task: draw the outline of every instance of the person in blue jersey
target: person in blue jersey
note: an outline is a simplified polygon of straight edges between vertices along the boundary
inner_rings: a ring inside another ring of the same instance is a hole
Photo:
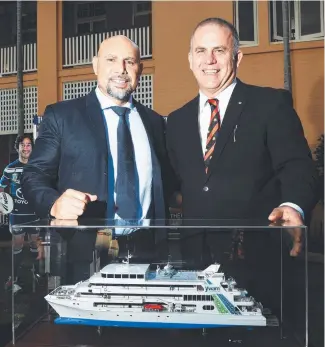
[[[15,142],[15,148],[18,153],[18,159],[7,165],[0,180],[0,190],[1,188],[12,196],[14,203],[14,208],[12,212],[9,216],[9,221],[10,225],[25,223],[36,219],[35,213],[28,202],[23,196],[21,188],[21,177],[24,167],[27,163],[32,152],[33,146],[32,138],[28,135],[21,135],[23,136],[18,136]],[[14,271],[16,275],[22,260],[22,253],[25,236],[25,230],[23,229],[15,230],[13,237],[13,247],[15,268]],[[37,229],[26,229],[28,232],[28,238],[31,254],[32,252],[34,258],[37,257],[38,251],[37,247],[38,233]]]

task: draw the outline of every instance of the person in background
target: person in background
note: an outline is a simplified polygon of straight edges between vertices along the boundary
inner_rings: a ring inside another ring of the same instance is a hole
[[[21,183],[21,178],[24,168],[28,162],[33,149],[33,141],[30,135],[27,134],[17,137],[14,145],[18,155],[18,159],[7,165],[0,180],[0,188],[10,194],[14,202],[14,208],[12,212],[9,216],[9,221],[10,231],[12,231],[12,225],[30,222],[36,219],[35,214],[31,205],[25,198],[22,192]],[[15,229],[13,236],[14,271],[16,275],[14,281],[17,281],[18,277],[18,270],[21,265],[23,256],[23,249],[26,230],[31,254],[33,258],[37,258],[38,254],[38,247],[37,245],[39,233],[37,229],[29,228],[27,229]]]

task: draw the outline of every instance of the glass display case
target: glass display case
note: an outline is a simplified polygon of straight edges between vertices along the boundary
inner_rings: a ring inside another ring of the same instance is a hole
[[[13,346],[78,346],[82,345],[103,346],[117,345],[122,346],[155,344],[155,346],[206,345],[227,346],[237,344],[244,346],[308,346],[307,256],[305,251],[307,246],[307,228],[252,220],[184,220],[180,219],[162,220],[93,220],[81,219],[77,221],[41,220],[11,227],[14,251],[21,234],[28,235],[22,252],[13,254],[12,269],[12,318]]]

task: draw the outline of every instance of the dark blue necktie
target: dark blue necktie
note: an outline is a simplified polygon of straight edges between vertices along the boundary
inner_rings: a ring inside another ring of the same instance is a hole
[[[136,166],[133,143],[129,127],[126,120],[126,115],[128,108],[116,106],[110,107],[119,117],[117,132],[117,170],[115,187],[116,197],[116,213],[123,219],[137,219],[137,204],[136,181]]]

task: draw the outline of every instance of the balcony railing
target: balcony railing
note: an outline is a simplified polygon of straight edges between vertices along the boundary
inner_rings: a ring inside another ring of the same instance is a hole
[[[143,59],[152,57],[151,32],[151,27],[144,27],[140,28],[125,29],[104,33],[97,33],[80,36],[65,38],[64,41],[64,59],[63,66],[66,67],[85,65],[91,64],[93,58],[97,53],[101,42],[106,38],[117,35],[125,35],[139,46],[141,58]]]
[[[16,46],[11,46],[5,47],[0,48],[0,76],[8,75],[17,73],[17,51]],[[37,52],[36,43],[31,43],[23,45],[23,71],[28,72],[37,71]]]

